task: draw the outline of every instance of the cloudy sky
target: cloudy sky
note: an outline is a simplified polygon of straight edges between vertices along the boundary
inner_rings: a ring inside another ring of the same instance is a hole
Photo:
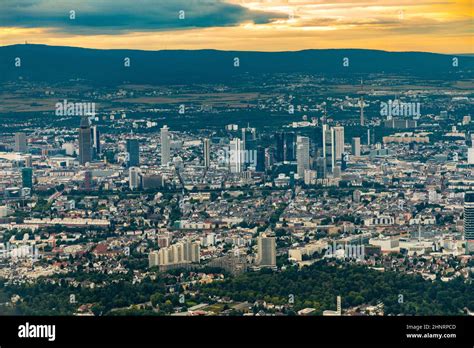
[[[473,27],[474,0],[213,0],[0,0],[0,46],[27,42],[40,44],[76,46],[95,48],[125,48],[150,50],[167,49],[203,49],[279,51],[319,48],[365,48],[395,51],[424,51],[448,53],[474,53]]]

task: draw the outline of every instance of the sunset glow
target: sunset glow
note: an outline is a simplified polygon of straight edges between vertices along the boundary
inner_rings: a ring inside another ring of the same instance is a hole
[[[425,51],[449,53],[473,53],[473,2],[469,0],[446,1],[442,0],[399,1],[387,0],[314,0],[310,1],[294,0],[253,1],[249,0],[203,1],[206,5],[202,8],[199,1],[193,2],[181,2],[160,17],[160,1],[155,2],[153,12],[163,23],[155,25],[153,16],[145,17],[137,10],[131,20],[126,19],[126,14],[115,9],[120,6],[119,2],[94,9],[77,1],[56,1],[54,13],[45,9],[47,1],[39,0],[27,3],[17,15],[24,19],[16,21],[8,16],[16,1],[5,0],[0,5],[0,23],[6,23],[0,29],[0,45],[11,45],[25,42],[39,44],[74,46],[108,49],[125,48],[150,50],[169,49],[205,49],[275,51],[326,48],[356,48],[379,49],[394,51]],[[219,18],[230,9],[235,10],[236,15],[219,23],[212,18]],[[70,21],[68,8],[75,10],[77,18]],[[197,26],[193,22],[197,15],[204,16]],[[185,19],[177,18],[181,7],[186,15]],[[97,21],[88,20],[92,14]],[[125,17],[123,22],[117,18]],[[138,5],[144,1],[136,1]]]

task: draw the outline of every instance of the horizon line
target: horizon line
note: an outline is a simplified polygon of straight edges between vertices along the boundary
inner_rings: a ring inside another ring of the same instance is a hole
[[[191,52],[206,51],[229,52],[238,52],[261,53],[293,53],[309,51],[351,50],[372,51],[391,53],[418,53],[435,54],[451,56],[451,55],[474,56],[474,53],[449,53],[425,51],[390,51],[382,49],[362,48],[313,48],[296,50],[280,51],[269,51],[247,50],[226,50],[210,48],[192,49],[160,49],[156,50],[123,48],[98,48],[77,46],[59,45],[51,45],[40,43],[30,43],[26,42],[24,43],[20,43],[5,45],[0,44],[0,48],[18,46],[42,46],[58,48],[70,48],[91,50],[110,51],[133,51],[150,52],[173,51],[184,51]]]

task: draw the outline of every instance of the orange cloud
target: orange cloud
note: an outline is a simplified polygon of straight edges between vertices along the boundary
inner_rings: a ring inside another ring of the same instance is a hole
[[[124,48],[154,50],[165,49],[198,49],[209,48],[229,50],[283,51],[316,48],[364,48],[401,51],[426,51],[446,53],[474,53],[472,37],[473,5],[472,0],[419,0],[415,2],[408,0],[395,1],[391,0],[341,0],[337,1],[315,0],[278,0],[268,1],[246,0],[229,0],[228,2],[246,7],[250,10],[272,13],[287,13],[288,17],[279,18],[268,23],[256,24],[252,22],[242,23],[236,26],[196,28],[162,31],[147,31],[100,35],[84,35],[64,33],[52,29],[0,27],[0,42],[5,45],[25,42],[98,48]]]

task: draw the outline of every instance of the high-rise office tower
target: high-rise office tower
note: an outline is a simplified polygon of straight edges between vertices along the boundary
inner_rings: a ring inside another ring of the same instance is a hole
[[[257,146],[256,129],[248,127],[246,128],[242,128],[242,141],[241,145],[247,160],[243,161],[243,167],[246,171],[252,164],[255,168],[256,152]]]
[[[81,119],[79,131],[79,162],[83,165],[87,163],[92,161],[92,149],[91,130],[88,117],[84,116]]]
[[[266,150],[264,147],[260,146],[258,146],[257,149],[257,158],[256,171],[259,172],[265,172],[266,166]]]
[[[265,151],[265,169],[270,168],[273,166],[275,158],[274,151],[272,148],[266,148]]]
[[[332,172],[335,165],[334,152],[334,133],[332,129],[327,124],[323,124],[322,128],[323,144],[323,157],[325,160],[326,172]]]
[[[239,138],[235,138],[230,141],[229,162],[230,169],[231,173],[241,173],[243,168],[242,147],[242,142]]]
[[[14,151],[23,153],[27,152],[28,148],[27,143],[27,138],[25,133],[19,132],[20,133],[15,133],[15,140]]]
[[[316,166],[317,178],[319,179],[323,179],[327,178],[327,165],[326,160],[324,157],[320,157],[316,159]]]
[[[21,172],[22,178],[22,187],[24,188],[28,188],[32,189],[33,187],[33,172],[32,168],[22,168]]]
[[[256,130],[257,129],[248,127],[246,128],[242,128],[242,138],[243,146],[242,146],[244,150],[255,150],[256,148]]]
[[[283,132],[278,132],[276,133],[275,134],[275,139],[276,147],[275,158],[276,162],[281,162],[283,161],[285,156],[284,153],[285,149],[284,134]]]
[[[127,166],[130,167],[138,167],[140,162],[139,146],[139,142],[138,139],[127,139],[126,143],[127,157]]]
[[[100,139],[100,132],[97,126],[95,125],[91,127],[92,146],[94,151],[94,155],[97,157],[101,152]]]
[[[129,186],[131,190],[136,190],[134,189],[140,188],[141,184],[140,171],[140,169],[136,167],[130,167],[129,170]]]
[[[373,130],[372,131],[369,127],[369,129],[367,129],[367,145],[371,146],[370,145],[375,143],[375,138]]]
[[[360,156],[360,138],[358,137],[353,137],[352,140],[352,155],[355,156]]]
[[[291,132],[275,132],[276,149],[275,158],[276,162],[291,161],[296,161],[296,137],[295,133]]]
[[[300,179],[304,179],[304,171],[310,169],[310,142],[308,137],[298,136],[297,139],[297,172]]]
[[[205,168],[209,168],[210,164],[210,141],[208,138],[204,138],[202,142],[203,146],[203,158],[204,166]]]
[[[296,137],[295,133],[291,132],[286,132],[284,135],[284,161],[295,161],[296,159]]]
[[[164,125],[160,132],[161,136],[161,163],[162,165],[166,165],[170,162],[171,158],[170,151],[170,138],[168,126]]]
[[[258,252],[257,253],[257,265],[261,268],[276,268],[276,240],[274,235],[270,233],[261,233],[257,241]]]
[[[464,236],[466,243],[466,253],[470,253],[474,252],[474,192],[466,192],[464,199]]]
[[[335,159],[334,159],[336,162],[341,161],[342,157],[342,153],[344,152],[344,127],[340,126],[336,126],[332,128],[334,133],[334,155]]]

